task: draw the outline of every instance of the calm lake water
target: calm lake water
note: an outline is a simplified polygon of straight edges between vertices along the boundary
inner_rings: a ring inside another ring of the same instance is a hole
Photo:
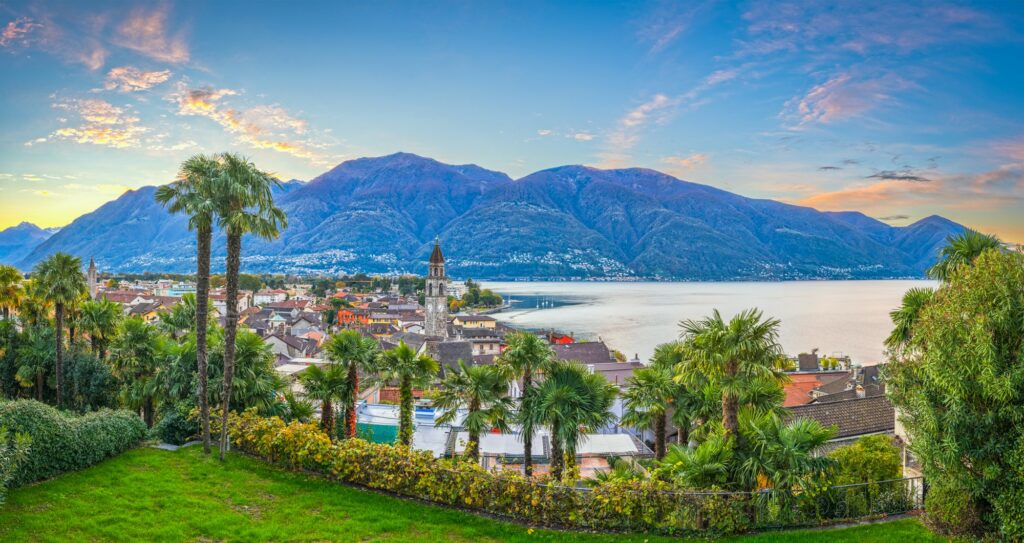
[[[649,358],[657,344],[678,338],[680,320],[707,316],[716,308],[727,318],[746,308],[758,307],[768,315],[781,319],[780,340],[787,353],[793,355],[818,347],[821,354],[843,354],[851,356],[854,362],[869,365],[883,361],[883,341],[891,330],[890,311],[898,306],[905,291],[913,287],[935,285],[930,281],[884,280],[880,281],[801,281],[791,282],[655,283],[531,282],[484,282],[483,286],[513,300],[513,307],[493,316],[511,325],[531,329],[556,329],[583,338],[600,339],[631,357],[637,352],[644,361]]]

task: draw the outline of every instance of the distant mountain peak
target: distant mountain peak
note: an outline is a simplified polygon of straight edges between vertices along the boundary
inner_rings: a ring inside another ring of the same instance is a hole
[[[452,165],[405,151],[345,161],[308,182],[288,181],[279,190],[277,203],[289,216],[289,227],[274,242],[245,238],[246,271],[278,273],[423,273],[433,240],[440,236],[452,276],[482,278],[640,278],[692,280],[921,277],[947,236],[964,228],[942,217],[927,217],[907,227],[894,227],[856,212],[825,212],[769,200],[749,198],[645,168],[604,169],[583,165],[565,165],[536,172],[513,182],[506,174],[472,164]],[[195,267],[195,239],[182,215],[171,215],[153,199],[154,187],[140,187],[79,218],[52,237],[32,247],[18,265],[26,269],[52,252],[63,251],[85,258],[95,257],[100,268],[113,271],[190,271]],[[223,266],[223,233],[214,238],[214,267]]]

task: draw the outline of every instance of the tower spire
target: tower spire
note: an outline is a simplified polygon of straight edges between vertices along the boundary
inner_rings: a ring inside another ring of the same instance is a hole
[[[435,238],[435,244],[428,263],[428,273],[426,280],[424,331],[427,336],[439,337],[443,338],[447,337],[448,329],[447,278],[445,274],[445,261],[439,243],[439,238]]]

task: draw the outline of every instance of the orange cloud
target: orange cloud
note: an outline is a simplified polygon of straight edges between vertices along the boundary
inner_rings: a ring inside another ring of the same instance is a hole
[[[171,75],[170,70],[156,71],[143,71],[136,68],[126,66],[113,68],[108,72],[104,86],[105,90],[119,90],[123,92],[133,92],[146,90],[167,81]]]
[[[1024,163],[1012,163],[979,173],[938,176],[930,182],[910,182],[899,180],[885,180],[874,183],[853,185],[839,190],[815,194],[797,201],[796,203],[822,210],[842,210],[883,211],[923,204],[935,207],[953,209],[998,209],[1021,204],[1024,200]]]
[[[103,100],[95,99],[57,101],[53,107],[76,114],[83,120],[81,125],[64,127],[58,129],[45,138],[39,138],[25,144],[29,146],[47,141],[58,140],[66,140],[78,143],[99,145],[117,148],[138,147],[139,137],[149,129],[138,125],[139,119],[124,108],[115,106]]]
[[[151,11],[141,8],[136,9],[130,13],[128,18],[118,27],[114,42],[122,47],[133,50],[157,60],[176,64],[185,62],[189,60],[189,51],[182,32],[170,36],[167,27],[168,10],[166,4]]]
[[[239,141],[258,149],[268,149],[315,161],[320,160],[320,156],[311,149],[312,144],[307,141],[294,141],[288,138],[305,134],[307,130],[307,122],[292,116],[282,107],[275,105],[262,105],[242,110],[231,108],[224,103],[224,99],[239,94],[231,89],[190,89],[182,83],[170,99],[178,104],[178,115],[207,117],[223,127],[228,132],[237,136]]]
[[[824,83],[812,87],[804,96],[789,100],[780,116],[794,122],[797,127],[814,123],[827,124],[861,115],[892,100],[892,91],[903,90],[913,87],[911,83],[894,74],[889,74],[875,79],[858,80],[848,73],[842,73],[833,77]]]
[[[43,26],[28,18],[22,17],[7,23],[0,35],[0,47],[9,47],[17,44],[23,46],[28,44],[28,36],[33,30]]]
[[[680,168],[686,170],[694,168],[702,164],[707,161],[708,157],[706,154],[696,153],[685,157],[675,156],[669,156],[661,158],[660,162],[671,165],[676,168]]]

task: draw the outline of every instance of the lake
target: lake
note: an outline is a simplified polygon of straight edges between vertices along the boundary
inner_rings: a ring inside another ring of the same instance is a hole
[[[818,347],[821,354],[843,354],[851,356],[855,363],[869,365],[883,362],[883,341],[892,329],[889,312],[898,306],[905,291],[911,287],[936,286],[933,281],[879,280],[872,281],[717,282],[481,282],[485,286],[513,301],[513,307],[493,316],[510,325],[535,330],[551,328],[586,339],[600,339],[631,357],[636,354],[647,361],[657,344],[677,339],[680,320],[708,316],[716,307],[726,319],[745,308],[758,307],[768,315],[781,320],[780,341],[787,354],[795,355]]]

